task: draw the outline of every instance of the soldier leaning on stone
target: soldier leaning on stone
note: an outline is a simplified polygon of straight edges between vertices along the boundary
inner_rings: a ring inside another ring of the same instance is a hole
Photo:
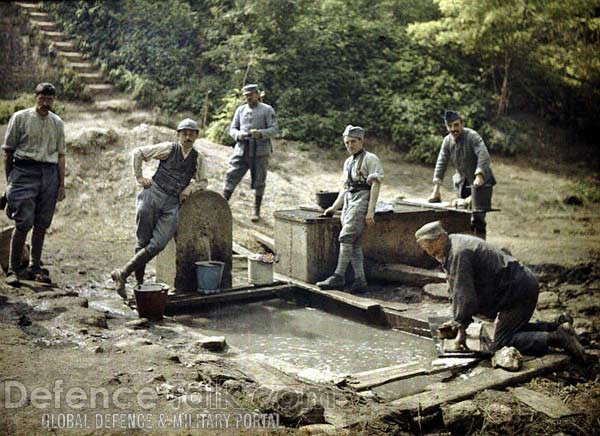
[[[36,106],[16,112],[10,119],[2,148],[5,153],[5,173],[7,180],[7,216],[16,222],[11,242],[10,268],[18,279],[31,279],[44,282],[50,282],[47,270],[43,269],[41,259],[46,232],[52,221],[57,201],[62,201],[65,197],[64,179],[65,175],[65,157],[66,151],[63,120],[51,111],[56,93],[55,87],[49,83],[39,83],[35,89]],[[28,232],[33,229],[31,239],[31,257],[29,267],[23,267],[22,262],[23,251]]]
[[[347,291],[354,292],[362,290],[367,286],[364,269],[364,262],[361,244],[365,225],[370,225],[374,223],[374,213],[380,190],[380,186],[384,176],[383,168],[379,159],[376,155],[365,150],[363,146],[364,134],[364,129],[358,126],[348,125],[343,133],[343,138],[346,149],[351,156],[346,159],[343,168],[343,186],[337,198],[332,206],[324,211],[324,215],[331,216],[343,203],[343,208],[341,217],[342,227],[339,237],[340,247],[337,266],[333,275],[323,281],[315,284],[322,289],[342,289],[345,284],[345,275],[347,267],[351,263],[354,273],[354,281]]]
[[[242,90],[247,102],[236,109],[230,128],[229,133],[236,142],[233,154],[229,162],[229,168],[226,174],[223,196],[228,201],[235,189],[248,170],[251,174],[251,188],[255,190],[255,201],[254,214],[251,220],[256,223],[260,218],[260,210],[265,188],[269,159],[272,150],[271,137],[277,132],[277,124],[274,111],[272,107],[260,101],[259,85],[254,84],[245,86]]]
[[[128,276],[134,271],[138,285],[143,283],[146,264],[164,248],[175,233],[180,203],[194,190],[207,188],[207,181],[202,156],[199,150],[194,147],[199,131],[196,121],[185,119],[177,126],[177,142],[168,142],[140,147],[133,152],[133,170],[137,182],[143,189],[138,195],[136,208],[137,240],[134,257],[120,269],[115,270],[110,274],[117,286],[117,292],[122,298],[126,298],[125,284]],[[151,180],[142,176],[142,161],[147,161],[155,158],[160,161],[158,168]]]

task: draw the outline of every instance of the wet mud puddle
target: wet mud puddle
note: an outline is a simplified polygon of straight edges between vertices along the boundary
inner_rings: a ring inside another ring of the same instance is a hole
[[[206,335],[223,335],[229,344],[248,354],[260,354],[292,364],[297,367],[341,374],[360,372],[388,366],[422,361],[428,363],[435,357],[431,340],[398,331],[369,326],[312,308],[278,299],[241,306],[231,306],[216,310],[205,316],[209,321],[199,331]],[[192,321],[189,328],[195,328]]]

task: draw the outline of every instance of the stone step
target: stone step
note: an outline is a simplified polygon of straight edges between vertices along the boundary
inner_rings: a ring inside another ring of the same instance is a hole
[[[39,21],[31,19],[30,22],[32,25],[42,30],[49,31],[56,31],[58,28],[56,23],[52,21]]]
[[[54,46],[54,47],[63,52],[73,52],[78,51],[78,47],[76,43],[72,41],[55,41],[57,42],[53,42]]]
[[[58,31],[48,31],[42,30],[41,33],[46,37],[52,41],[55,42],[60,41],[64,41],[69,39],[68,35],[62,32]]]
[[[105,80],[102,74],[98,72],[93,72],[95,73],[80,73],[76,74],[77,77],[81,79],[84,83],[88,84],[101,83]]]
[[[20,2],[16,2],[16,6],[17,5],[22,8],[29,10],[40,10],[41,8],[39,3],[34,3]]]
[[[28,15],[31,17],[40,21],[50,21],[49,14],[45,12],[39,12],[35,10],[27,10]]]
[[[57,55],[69,61],[74,62],[80,62],[84,60],[84,56],[81,52],[77,52],[57,51]]]
[[[87,62],[71,62],[66,64],[67,67],[72,69],[73,70],[77,73],[93,73],[97,71],[96,67],[91,63]]]
[[[88,84],[85,88],[91,95],[106,94],[113,93],[114,89],[113,85],[107,84]]]

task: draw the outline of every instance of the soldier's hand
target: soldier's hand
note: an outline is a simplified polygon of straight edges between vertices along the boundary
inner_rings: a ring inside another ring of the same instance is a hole
[[[139,185],[146,189],[150,187],[152,184],[152,180],[148,178],[142,177],[136,177],[136,180]]]
[[[365,221],[368,226],[372,225],[375,223],[374,216],[374,212],[368,211],[366,215]]]
[[[322,215],[325,216],[333,216],[333,215],[335,211],[331,206],[324,211]]]
[[[65,190],[64,186],[62,186],[58,188],[57,197],[57,201],[60,202],[64,200],[65,198]]]
[[[475,187],[479,187],[483,186],[484,182],[484,178],[482,174],[480,173],[478,174],[477,174],[473,182],[473,186]]]
[[[251,133],[253,139],[258,139],[262,137],[262,134],[260,130],[256,129],[252,129],[250,133]]]
[[[456,340],[456,348],[459,350],[468,350],[468,348],[466,342],[467,334],[466,336],[466,331],[464,327],[460,326],[457,333]]]
[[[240,132],[238,135],[238,141],[243,141],[247,139],[248,138],[248,134],[246,133]]]

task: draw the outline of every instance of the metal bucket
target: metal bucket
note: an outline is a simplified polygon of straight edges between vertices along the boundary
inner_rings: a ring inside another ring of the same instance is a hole
[[[134,293],[138,314],[140,318],[146,318],[150,320],[159,320],[163,318],[164,313],[167,303],[168,298],[167,294],[169,289],[168,285],[161,283],[155,283],[153,284],[143,284],[134,289]]]
[[[197,286],[197,292],[208,294],[216,292],[220,286],[224,266],[224,262],[216,261],[195,261],[196,268]]]
[[[493,187],[491,186],[483,186],[479,187],[472,187],[471,190],[472,210],[475,212],[485,212],[491,210],[491,203]]]

